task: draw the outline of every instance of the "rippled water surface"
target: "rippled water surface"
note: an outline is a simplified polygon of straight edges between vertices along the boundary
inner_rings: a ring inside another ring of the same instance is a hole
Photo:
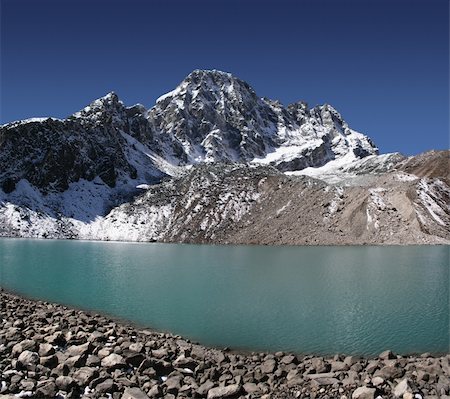
[[[287,350],[331,354],[336,352],[373,355],[387,348],[403,353],[449,351],[449,246],[369,247],[295,247],[211,246],[10,239],[0,239],[0,286],[25,295],[103,312],[161,330],[166,330],[189,337],[204,344],[261,350]]]

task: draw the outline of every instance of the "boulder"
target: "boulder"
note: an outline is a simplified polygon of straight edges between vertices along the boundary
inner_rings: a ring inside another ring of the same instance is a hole
[[[101,359],[101,366],[106,368],[110,370],[113,369],[124,368],[126,367],[126,363],[123,357],[120,355],[113,353]]]
[[[76,370],[73,374],[73,379],[77,381],[80,386],[85,386],[89,384],[92,380],[98,376],[98,370],[92,367],[81,367],[80,369]]]
[[[63,391],[65,391],[67,392],[76,384],[73,378],[68,376],[60,376],[58,377],[57,377],[55,382],[57,387],[58,388]]]
[[[22,352],[26,350],[29,351],[34,351],[37,349],[37,345],[35,341],[33,340],[23,340],[13,346],[11,354],[14,358],[15,357],[19,356]]]
[[[352,399],[374,399],[376,390],[375,388],[362,387],[358,387],[352,394]]]
[[[404,394],[408,391],[409,387],[408,383],[408,379],[405,378],[399,383],[395,386],[394,391],[394,396],[397,398],[402,398]]]
[[[91,343],[87,341],[87,343],[80,345],[73,345],[69,347],[68,347],[66,351],[69,356],[69,357],[76,356],[82,356],[91,353],[92,349],[93,348]]]
[[[33,368],[38,364],[39,364],[40,359],[38,353],[27,350],[21,352],[18,358],[18,364],[24,368],[29,369]]]
[[[236,395],[240,393],[241,389],[241,386],[237,384],[232,384],[234,385],[227,385],[229,386],[211,388],[208,392],[207,397],[207,399],[217,399],[231,397]]]
[[[125,388],[125,390],[122,396],[121,395],[121,399],[149,399],[149,395],[148,397],[141,389],[135,387],[133,388]]]
[[[55,352],[55,348],[54,350],[53,346],[48,343],[43,343],[39,345],[39,350],[38,352],[39,356],[43,357],[47,357],[54,354]]]

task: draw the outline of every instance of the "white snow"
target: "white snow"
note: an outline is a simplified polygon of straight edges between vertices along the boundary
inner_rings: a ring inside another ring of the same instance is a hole
[[[443,219],[448,218],[448,213],[450,213],[450,204],[447,199],[450,198],[450,192],[440,180],[433,182],[423,177],[418,184],[418,195],[421,202],[428,212],[437,223],[443,226],[447,226]],[[443,199],[439,193],[440,189],[444,191],[444,197]]]
[[[290,206],[291,202],[291,200],[289,200],[288,203],[287,203],[276,211],[276,216],[278,216],[285,210]]]
[[[50,119],[55,120],[61,121],[61,119],[52,117],[34,117],[32,118],[31,118],[20,120],[9,122],[5,124],[0,125],[1,128],[5,127],[9,128],[11,127],[15,127],[29,123],[36,123],[34,122],[40,123],[44,122]]]
[[[405,182],[414,181],[418,179],[419,178],[415,175],[410,174],[402,172],[395,174],[395,179],[399,181]]]
[[[264,165],[269,164],[277,164],[283,162],[292,160],[301,156],[302,152],[310,148],[312,149],[318,146],[322,143],[321,140],[314,140],[302,145],[282,145],[276,148],[271,152],[268,152],[266,156],[258,158],[255,158],[250,162]]]

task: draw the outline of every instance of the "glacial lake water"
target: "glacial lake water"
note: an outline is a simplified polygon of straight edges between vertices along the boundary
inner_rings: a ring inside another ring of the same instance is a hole
[[[281,247],[156,244],[13,239],[0,239],[0,286],[27,296],[97,311],[134,322],[139,325],[182,335],[206,345],[244,349],[324,354],[340,353],[374,355],[385,349],[391,349],[400,353],[449,352],[449,246],[368,247]]]

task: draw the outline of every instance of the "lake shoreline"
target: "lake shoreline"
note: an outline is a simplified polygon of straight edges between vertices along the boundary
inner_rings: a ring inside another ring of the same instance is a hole
[[[428,354],[413,356],[400,356],[387,351],[375,358],[338,355],[328,357],[289,353],[261,353],[204,347],[174,334],[153,331],[96,313],[24,297],[1,289],[0,294],[3,323],[0,329],[0,397],[27,392],[32,397],[55,397],[58,393],[67,398],[98,398],[111,396],[119,399],[164,397],[169,398],[219,398],[223,397],[264,398],[384,398],[398,397],[411,398],[443,398],[450,393],[450,353],[435,357]]]

